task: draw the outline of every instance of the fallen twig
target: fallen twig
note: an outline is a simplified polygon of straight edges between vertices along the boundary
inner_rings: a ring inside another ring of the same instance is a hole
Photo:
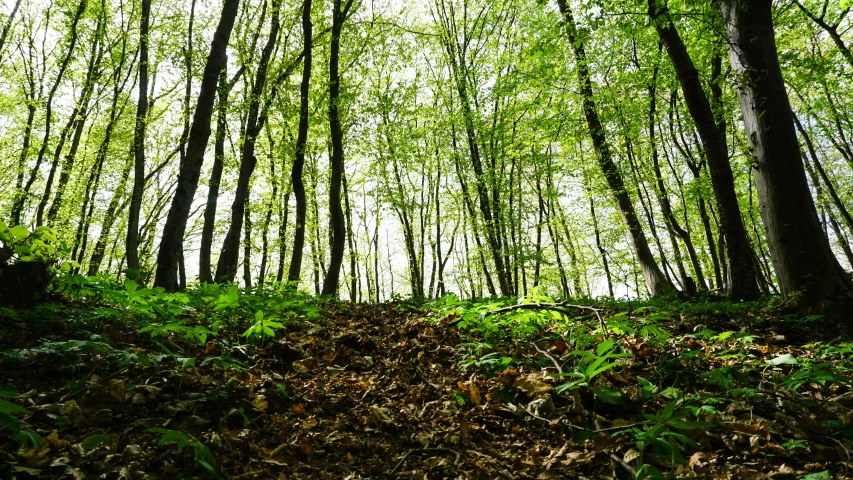
[[[555,358],[551,355],[538,347],[535,342],[531,342],[531,345],[541,354],[550,359],[556,368],[559,374],[563,374],[562,368]]]
[[[455,464],[459,462],[461,458],[461,454],[454,450],[447,448],[415,448],[417,449],[412,449],[407,452],[390,473],[392,475],[396,474],[402,467],[407,459],[413,454],[428,453],[445,453],[454,454],[456,457],[454,461]]]

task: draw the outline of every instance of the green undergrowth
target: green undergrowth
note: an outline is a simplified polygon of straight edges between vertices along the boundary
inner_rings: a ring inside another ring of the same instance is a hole
[[[461,300],[451,295],[428,304],[433,320],[441,325],[459,328],[465,351],[458,368],[497,377],[540,371],[554,382],[553,398],[537,392],[521,398],[534,399],[527,411],[519,404],[520,414],[556,423],[569,412],[582,424],[576,432],[581,438],[605,434],[634,444],[624,460],[636,478],[668,478],[689,471],[702,458],[721,444],[749,440],[747,448],[767,459],[805,458],[837,446],[832,443],[853,440],[846,401],[853,376],[853,343],[821,333],[834,330],[819,315],[801,315],[777,298],[752,302],[734,302],[718,299],[625,301],[582,299],[566,302],[535,294],[519,298]],[[796,471],[790,478],[832,478],[824,462],[809,463],[811,471]],[[536,399],[550,404],[545,414],[534,413]],[[777,422],[791,426],[789,432],[776,428]],[[515,386],[524,392],[525,383],[516,381]],[[605,418],[611,423],[604,429],[599,421]]]
[[[678,476],[710,457],[740,445],[772,464],[808,457],[815,460],[794,473],[797,478],[825,478],[841,469],[826,451],[853,439],[846,399],[853,373],[853,343],[823,334],[833,329],[820,316],[799,315],[778,299],[750,302],[732,302],[718,299],[623,301],[608,299],[579,299],[564,301],[535,294],[520,298],[461,300],[451,295],[437,300],[398,302],[392,309],[402,317],[418,316],[436,329],[458,331],[456,368],[467,375],[481,375],[504,382],[490,400],[522,417],[570,426],[577,442],[603,437],[631,448],[620,459],[635,479]],[[28,425],[27,395],[14,385],[29,377],[47,376],[65,385],[59,404],[126,370],[166,365],[179,371],[212,368],[240,374],[252,368],[259,352],[273,344],[286,329],[317,328],[323,316],[329,321],[354,307],[346,303],[314,298],[279,283],[245,290],[233,285],[195,285],[180,294],[105,277],[70,275],[55,281],[49,300],[29,309],[0,308],[0,369],[6,374],[0,386],[0,443],[12,442],[23,448],[39,448],[45,439]],[[184,472],[219,477],[219,468],[204,441],[187,431],[153,427],[147,432],[160,435],[160,445],[174,445],[185,457]],[[457,390],[450,395],[460,406],[480,404],[473,391]],[[111,441],[108,435],[93,435],[82,442],[82,448],[95,449]],[[207,393],[210,401],[228,397],[232,381]],[[57,413],[54,425],[59,429],[73,421],[71,414]],[[127,385],[130,393],[145,386]],[[236,414],[248,421],[242,409]]]

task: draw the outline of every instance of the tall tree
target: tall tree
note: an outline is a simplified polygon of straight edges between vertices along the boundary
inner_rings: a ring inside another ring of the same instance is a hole
[[[279,13],[281,0],[273,0],[271,22],[268,40],[262,51],[259,61],[250,95],[249,106],[242,138],[241,162],[238,182],[231,211],[231,222],[223,243],[216,269],[215,280],[219,281],[232,282],[236,274],[239,257],[239,248],[244,216],[244,211],[248,202],[251,178],[257,163],[255,152],[256,141],[259,134],[264,125],[266,116],[261,113],[262,98],[267,82],[267,72],[279,34],[280,22]],[[249,258],[245,258],[243,262],[248,262]]]
[[[339,115],[340,87],[339,61],[340,55],[340,37],[343,25],[348,16],[354,0],[347,0],[343,5],[341,0],[334,0],[332,14],[332,35],[330,45],[329,70],[329,120],[331,144],[331,177],[329,191],[330,225],[331,231],[330,252],[331,256],[328,270],[324,279],[321,295],[335,295],[337,291],[346,238],[346,230],[345,217],[342,206],[341,184],[344,167],[343,144],[343,134]]]
[[[55,96],[73,58],[76,45],[79,38],[79,24],[87,7],[88,0],[81,0],[72,14],[69,29],[69,36],[67,48],[59,63],[59,68],[53,83],[45,101],[45,121],[44,134],[41,146],[38,152],[35,166],[31,169],[29,178],[22,190],[18,192],[11,211],[11,216],[14,224],[21,224],[21,216],[31,189],[37,177],[49,143],[52,125]]]
[[[307,209],[306,196],[303,178],[303,172],[305,161],[305,153],[309,123],[309,99],[313,41],[311,15],[311,0],[304,0],[302,16],[303,40],[303,70],[300,88],[300,108],[297,138],[295,148],[295,156],[291,173],[292,189],[295,200],[295,228],[292,255],[287,278],[287,283],[298,283],[300,279],[305,239],[305,226]]]
[[[149,61],[148,57],[149,41],[149,28],[151,0],[141,0],[140,30],[138,95],[133,144],[134,176],[127,227],[126,246],[126,255],[127,267],[131,277],[138,277],[139,261],[138,252],[139,230],[139,219],[143,197],[145,180],[145,156],[146,124],[148,108],[148,73]]]
[[[794,121],[779,62],[774,32],[771,0],[718,0],[724,24],[730,62],[735,74],[739,76],[738,95],[745,128],[753,159],[752,168],[761,209],[761,213],[772,261],[783,297],[794,298],[803,310],[832,315],[840,319],[853,308],[853,283],[836,258],[822,229],[809,189],[794,125]]]
[[[680,82],[686,103],[700,136],[705,154],[719,212],[722,232],[726,239],[726,251],[728,256],[729,280],[727,287],[727,296],[736,299],[755,299],[760,295],[752,249],[742,219],[735,189],[724,131],[718,127],[711,105],[700,83],[698,72],[671,17],[666,0],[648,0],[649,15],[652,19],[659,36],[665,47]],[[719,82],[720,78],[714,78],[713,82]]]
[[[601,122],[593,90],[593,83],[584,45],[584,39],[579,37],[573,13],[566,0],[557,0],[559,8],[565,22],[565,31],[576,61],[576,68],[584,114],[600,168],[615,199],[622,220],[625,225],[634,248],[636,257],[644,276],[647,287],[653,296],[664,295],[675,291],[675,287],[664,275],[654,258],[619,170],[612,157],[611,148],[608,142],[605,129]]]
[[[238,11],[239,0],[225,0],[222,9],[218,25],[212,41],[209,55],[203,73],[188,143],[185,161],[180,167],[176,191],[170,207],[163,233],[157,258],[155,285],[170,290],[177,290],[177,269],[191,206],[197,188],[204,156],[211,130],[211,120],[220,74],[226,62],[226,50]]]

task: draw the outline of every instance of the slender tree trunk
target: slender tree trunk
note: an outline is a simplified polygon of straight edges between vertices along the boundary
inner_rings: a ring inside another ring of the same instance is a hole
[[[209,56],[203,74],[188,144],[186,160],[180,169],[177,188],[166,221],[158,255],[155,285],[173,291],[177,285],[177,266],[194,194],[197,188],[205,151],[210,134],[210,125],[219,76],[226,62],[226,49],[238,10],[239,0],[225,0],[217,29],[214,35]]]
[[[652,79],[648,88],[649,94],[648,133],[651,146],[652,165],[662,212],[667,225],[682,241],[688,253],[699,287],[704,290],[708,289],[692,240],[688,231],[682,228],[673,212],[668,193],[661,171],[656,136],[657,89],[658,64],[654,68]],[[687,293],[696,293],[689,290],[695,290],[695,286],[692,281],[682,270],[682,276]],[[679,256],[677,244],[673,245],[678,257]],[[680,260],[678,265],[683,269]],[[648,0],[652,3],[656,0]]]
[[[659,268],[651,251],[618,167],[613,160],[605,130],[600,120],[597,105],[594,97],[592,80],[583,43],[578,37],[573,14],[566,0],[558,0],[558,5],[566,23],[566,34],[576,60],[576,67],[583,104],[583,110],[597,156],[599,165],[618,206],[618,210],[627,229],[651,296],[660,296],[675,292],[675,288]]]
[[[243,210],[245,227],[244,232],[243,247],[244,245],[243,260],[243,279],[246,288],[252,288],[251,263],[251,231],[252,227],[250,214],[249,203],[248,199],[246,199],[246,205]]]
[[[830,37],[836,45],[844,58],[853,67],[853,53],[843,40],[838,30],[843,18],[850,12],[851,7],[847,6],[842,12],[839,18],[835,24],[830,24],[825,18],[827,4],[829,0],[824,0],[824,6],[821,15],[816,15],[805,7],[800,0],[794,0],[794,4],[810,19],[823,29]]]
[[[358,300],[355,298],[357,287],[357,281],[356,272],[357,268],[356,261],[357,253],[354,238],[352,216],[346,173],[344,170],[342,177],[343,194],[345,211],[347,239],[349,252],[350,266],[350,301],[354,303]]]
[[[10,31],[21,3],[21,0],[16,0],[12,10],[9,15],[9,17],[3,27],[2,32],[0,32],[0,64],[2,64],[2,58],[3,50],[9,31]]]
[[[304,0],[302,17],[303,37],[304,46],[303,51],[303,71],[300,89],[300,110],[298,131],[295,149],[295,157],[291,175],[293,193],[295,198],[295,229],[291,260],[287,278],[287,282],[297,285],[300,279],[305,239],[305,228],[307,205],[303,177],[308,128],[310,81],[312,61],[312,51],[313,45],[311,15],[311,0]]]
[[[286,246],[287,230],[289,211],[289,204],[291,193],[292,193],[291,186],[288,190],[283,199],[279,208],[279,215],[280,221],[278,233],[278,247],[279,251],[278,260],[278,267],[276,275],[276,282],[282,282],[284,279],[284,272]]]
[[[714,114],[709,101],[702,88],[697,71],[671,18],[666,3],[660,0],[649,0],[649,14],[674,66],[689,110],[698,130],[707,159],[711,180],[719,210],[721,227],[725,236],[730,272],[727,293],[730,298],[743,299],[754,299],[760,295],[756,279],[755,267],[752,260],[752,251],[740,213],[724,134],[715,120]]]
[[[138,278],[139,262],[138,250],[139,234],[139,220],[144,191],[145,177],[145,152],[146,124],[148,108],[148,70],[149,24],[151,0],[141,0],[140,33],[140,56],[139,67],[138,96],[133,145],[134,165],[134,176],[127,228],[126,247],[126,256],[129,275],[131,279]]]
[[[335,295],[338,288],[340,272],[345,245],[346,228],[344,214],[341,203],[341,180],[344,168],[343,147],[343,134],[339,116],[339,92],[340,88],[339,61],[340,37],[342,27],[354,0],[348,0],[342,5],[342,0],[333,0],[333,13],[332,36],[330,46],[329,71],[329,120],[332,151],[330,162],[331,166],[331,177],[329,189],[330,228],[332,238],[330,244],[330,261],[328,270],[324,279],[321,295],[328,296]]]
[[[255,151],[257,138],[264,125],[266,118],[265,113],[261,113],[262,96],[265,90],[268,68],[279,33],[280,23],[279,13],[280,5],[280,0],[274,0],[271,24],[268,40],[263,49],[250,95],[250,102],[243,134],[240,169],[238,181],[232,206],[230,226],[225,237],[218,261],[215,277],[216,281],[232,282],[236,274],[239,258],[240,236],[243,225],[244,210],[249,197],[251,179],[257,162]]]
[[[600,231],[595,210],[595,203],[590,191],[588,192],[590,204],[591,218],[592,216],[596,246],[601,256],[602,262],[606,277],[609,295],[611,298],[615,298],[611,273],[607,257],[607,252],[602,243],[600,236]]]
[[[853,217],[838,194],[826,171],[820,161],[810,137],[803,127],[796,115],[794,115],[794,121],[805,142],[813,164],[831,198],[833,203],[841,215],[848,229],[853,233]],[[806,168],[810,167],[808,157],[804,156]],[[815,178],[815,186],[821,185],[816,177]]]
[[[204,216],[200,245],[199,272],[199,280],[204,283],[213,283],[214,279],[211,272],[211,254],[220,184],[223,171],[225,152],[225,142],[227,134],[227,117],[228,97],[231,87],[227,77],[227,67],[223,66],[219,79],[217,117],[214,150],[214,160],[208,185],[208,193]]]
[[[42,224],[43,216],[52,188],[52,183],[61,152],[61,147],[68,132],[72,132],[72,141],[61,167],[61,171],[53,203],[48,211],[46,223],[53,224],[59,209],[64,192],[71,175],[87,118],[89,106],[95,85],[100,75],[100,64],[103,57],[104,50],[102,41],[105,27],[102,17],[99,17],[93,42],[91,55],[79,100],[69,119],[67,128],[62,132],[63,140],[57,148],[45,190],[37,210],[37,226]]]
[[[784,298],[795,296],[800,307],[813,313],[824,313],[841,321],[853,307],[853,283],[838,261],[821,229],[816,210],[808,186],[795,130],[793,117],[779,63],[772,22],[771,0],[718,0],[722,13],[732,69],[744,79],[739,85],[739,98],[748,141],[754,155],[753,170],[766,234],[777,279]],[[726,238],[729,244],[734,243],[732,238]]]

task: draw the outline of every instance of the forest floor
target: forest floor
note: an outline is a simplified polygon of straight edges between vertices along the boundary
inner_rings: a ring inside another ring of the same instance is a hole
[[[764,304],[703,303],[629,304],[611,302],[601,305],[604,330],[591,311],[578,310],[577,316],[547,314],[532,309],[485,316],[481,313],[510,304],[493,301],[359,305],[301,300],[281,306],[304,312],[286,322],[254,317],[271,328],[259,337],[204,334],[213,318],[189,299],[170,297],[171,321],[140,333],[141,301],[130,302],[139,291],[134,288],[123,300],[61,297],[30,310],[0,309],[0,413],[7,412],[0,426],[0,473],[9,478],[231,478],[329,479],[362,478],[727,478],[820,479],[853,477],[850,455],[853,434],[852,345],[819,335],[820,318],[800,318]]]

